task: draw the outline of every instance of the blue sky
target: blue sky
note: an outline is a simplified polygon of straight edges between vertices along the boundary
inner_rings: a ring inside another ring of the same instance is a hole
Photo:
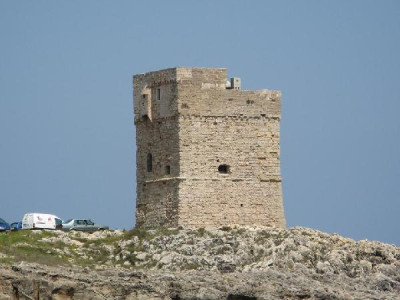
[[[358,239],[378,240],[400,245],[400,119],[400,1],[93,1],[4,1],[0,1],[0,217],[11,222],[22,218],[24,213],[33,211],[54,213],[65,219],[73,217],[88,217],[116,228],[130,229],[134,224],[135,198],[135,132],[133,122],[132,89],[132,74],[178,66],[228,67],[229,76],[241,76],[243,89],[277,89],[282,91],[281,156],[285,210],[288,226],[305,226]]]

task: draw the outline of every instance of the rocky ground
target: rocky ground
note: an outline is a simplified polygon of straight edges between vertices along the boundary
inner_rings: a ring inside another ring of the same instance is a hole
[[[217,229],[161,229],[149,231],[133,230],[128,232],[118,231],[107,231],[90,234],[75,232],[41,231],[23,231],[0,234],[0,299],[232,299],[400,299],[400,248],[377,242],[351,240],[335,234],[328,234],[305,228],[294,228],[287,230],[264,228],[237,227],[233,228],[225,227]]]

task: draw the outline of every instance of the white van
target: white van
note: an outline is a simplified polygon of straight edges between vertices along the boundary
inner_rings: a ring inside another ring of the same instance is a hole
[[[35,213],[29,213],[25,214],[22,220],[22,229],[61,229],[62,227],[62,220],[56,216],[51,214]]]

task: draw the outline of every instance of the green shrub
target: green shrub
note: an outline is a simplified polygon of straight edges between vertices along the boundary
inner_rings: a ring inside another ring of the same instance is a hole
[[[228,226],[224,226],[219,229],[222,231],[228,232],[232,230],[231,227]]]
[[[124,234],[124,239],[131,239],[135,236],[139,238],[139,240],[148,240],[153,236],[146,230],[135,228],[132,229],[128,231]]]
[[[196,236],[201,237],[203,237],[206,233],[205,227],[204,229],[203,227],[198,229],[197,228],[196,235]]]

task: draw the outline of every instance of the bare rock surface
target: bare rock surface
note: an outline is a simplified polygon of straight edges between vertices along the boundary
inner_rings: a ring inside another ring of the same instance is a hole
[[[34,235],[39,238],[34,245],[23,241],[19,247],[13,238],[14,247],[0,244],[0,261],[9,262],[0,264],[0,299],[212,299],[400,299],[400,249],[393,245],[376,242],[354,240],[305,228],[294,228],[286,230],[256,227],[226,227],[218,229],[163,229],[148,231],[108,231],[89,234],[68,232],[30,233],[25,239]],[[25,256],[26,260],[17,255],[18,249],[26,251],[28,244],[36,250],[43,248],[43,255],[38,263],[31,257]]]

